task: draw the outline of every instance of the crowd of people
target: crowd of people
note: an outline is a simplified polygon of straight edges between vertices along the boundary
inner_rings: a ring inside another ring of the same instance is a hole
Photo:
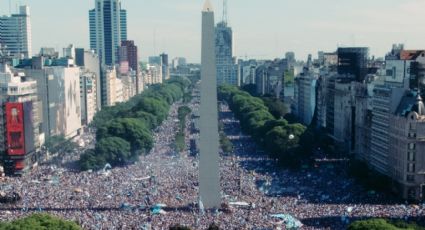
[[[359,218],[371,217],[412,218],[423,215],[424,207],[391,203],[388,197],[378,194],[370,194],[347,177],[340,162],[320,163],[311,168],[307,167],[299,172],[294,172],[278,169],[276,162],[263,154],[249,137],[241,133],[239,123],[234,119],[227,105],[220,104],[220,118],[224,125],[224,130],[234,145],[234,153],[230,154],[221,153],[220,169],[223,203],[222,209],[214,211],[204,211],[199,208],[198,193],[198,159],[186,152],[182,153],[176,152],[173,143],[178,124],[177,109],[182,104],[176,103],[171,109],[169,118],[155,131],[155,145],[150,154],[141,157],[137,163],[124,167],[111,169],[107,168],[98,172],[80,172],[72,168],[69,163],[78,159],[78,154],[64,158],[59,164],[43,164],[21,178],[9,178],[1,184],[2,190],[14,191],[20,194],[22,201],[1,205],[0,212],[0,220],[11,220],[25,216],[35,212],[47,212],[78,223],[85,229],[167,229],[173,225],[178,224],[196,229],[206,229],[211,223],[215,223],[222,229],[286,229],[283,219],[276,218],[277,214],[291,215],[303,223],[302,229],[344,229],[350,221]],[[190,138],[197,138],[199,134],[190,134],[188,122],[186,140],[189,147]],[[199,101],[194,99],[190,106],[193,111],[197,109]]]

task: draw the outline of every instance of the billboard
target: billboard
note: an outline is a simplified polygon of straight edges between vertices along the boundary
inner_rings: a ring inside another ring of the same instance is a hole
[[[30,153],[36,150],[35,142],[35,131],[33,117],[34,119],[34,105],[32,101],[28,101],[23,103],[23,111],[24,131],[25,155],[26,154]]]
[[[25,155],[24,125],[23,116],[23,103],[6,103],[6,122],[7,136],[8,156],[18,156]]]

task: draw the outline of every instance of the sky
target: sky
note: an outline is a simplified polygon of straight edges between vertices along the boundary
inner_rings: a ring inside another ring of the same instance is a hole
[[[340,46],[370,46],[371,55],[382,56],[388,52],[394,43],[404,43],[406,49],[425,49],[425,18],[422,13],[425,8],[425,0],[228,0],[228,18],[234,34],[234,56],[241,58],[269,59],[284,56],[285,52],[294,51],[297,59],[305,60],[310,53],[317,57],[317,51],[333,52]],[[128,38],[132,40],[139,46],[141,59],[146,61],[148,56],[166,52],[172,57],[186,57],[189,62],[200,62],[201,12],[204,0],[120,0],[128,15]],[[31,9],[31,16],[33,44],[33,52],[38,53],[41,47],[53,47],[62,52],[62,48],[70,44],[80,47],[89,48],[88,10],[94,8],[94,0],[12,0],[9,8],[9,0],[0,0],[0,15],[8,15],[10,11],[15,12],[18,4],[28,4]],[[222,19],[222,0],[211,0],[215,11],[216,22]]]

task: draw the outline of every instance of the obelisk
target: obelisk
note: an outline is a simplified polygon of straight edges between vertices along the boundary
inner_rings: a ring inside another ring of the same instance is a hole
[[[205,209],[216,209],[220,208],[221,202],[220,187],[219,164],[219,143],[218,122],[216,66],[215,47],[215,36],[214,13],[210,1],[206,0],[202,13],[202,39],[201,62],[201,93],[200,116],[200,152],[199,175],[199,196]]]

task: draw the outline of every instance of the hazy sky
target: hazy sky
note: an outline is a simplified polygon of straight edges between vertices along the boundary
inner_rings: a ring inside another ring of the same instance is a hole
[[[423,13],[425,6],[425,0],[228,0],[229,21],[234,31],[234,55],[240,57],[269,58],[282,57],[286,51],[295,51],[297,59],[305,59],[310,52],[315,56],[318,50],[333,51],[338,47],[346,45],[369,46],[373,55],[382,56],[390,49],[393,43],[405,43],[406,47],[412,49],[425,49],[425,17]],[[134,40],[141,50],[140,55],[143,60],[155,53],[166,52],[172,57],[183,56],[192,62],[198,62],[200,55],[201,10],[204,0],[122,0],[123,7],[128,11],[128,38]],[[94,0],[12,0],[12,13],[18,4],[28,4],[31,8],[33,51],[37,53],[42,46],[54,47],[62,51],[62,48],[71,43],[79,47],[89,47],[88,26],[88,10],[94,7]],[[216,20],[222,20],[222,0],[212,0],[216,13]],[[0,0],[0,15],[9,14],[9,0]]]

